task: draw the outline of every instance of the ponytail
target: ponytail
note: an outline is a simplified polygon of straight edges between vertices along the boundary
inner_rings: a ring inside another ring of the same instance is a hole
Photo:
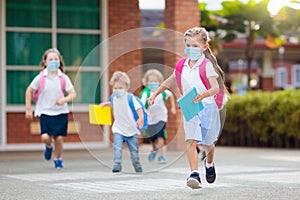
[[[204,52],[205,57],[211,61],[213,65],[214,69],[219,76],[218,75],[217,81],[221,90],[223,90],[228,96],[229,94],[229,93],[225,84],[225,75],[223,71],[219,65],[218,65],[216,57],[213,55],[211,50],[208,46],[207,48]]]

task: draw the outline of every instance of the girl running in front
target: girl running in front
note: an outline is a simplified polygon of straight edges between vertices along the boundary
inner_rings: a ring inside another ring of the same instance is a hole
[[[205,148],[206,156],[204,162],[206,174],[206,181],[209,183],[213,183],[216,178],[216,174],[214,160],[214,154],[215,144],[218,138],[221,126],[219,113],[219,109],[214,97],[219,91],[223,91],[224,97],[222,100],[223,106],[226,102],[228,93],[224,83],[224,73],[218,64],[209,47],[209,39],[208,32],[202,27],[195,27],[184,32],[185,52],[187,58],[182,59],[177,63],[176,68],[173,74],[161,84],[161,85],[148,100],[149,105],[153,104],[157,95],[158,95],[167,88],[172,88],[176,82],[179,89],[182,95],[187,94],[192,88],[196,88],[197,94],[193,101],[196,103],[203,102],[204,108],[198,114],[188,121],[183,118],[183,122],[185,133],[185,138],[187,145],[187,152],[190,169],[191,171],[187,180],[187,186],[193,189],[201,188],[201,182],[198,167],[197,145],[200,144]],[[200,76],[200,68],[202,71],[204,66],[206,74],[205,75],[210,87],[206,88],[206,84]],[[179,73],[177,68],[180,64],[182,63],[182,71]]]

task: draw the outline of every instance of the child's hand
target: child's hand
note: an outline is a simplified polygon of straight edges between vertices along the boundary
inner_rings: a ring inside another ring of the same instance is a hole
[[[104,102],[99,104],[100,107],[111,106],[111,103],[109,102]]]
[[[138,127],[141,129],[144,125],[144,119],[140,117],[137,121]]]
[[[25,118],[29,119],[33,119],[33,113],[31,109],[26,109]]]
[[[154,104],[154,102],[155,96],[153,95],[149,97],[148,100],[148,105],[150,106]]]
[[[206,92],[200,92],[199,95],[198,93],[194,99],[194,103],[198,103],[204,99],[205,98],[210,96],[210,95],[209,91],[204,91]]]
[[[58,99],[56,103],[58,105],[63,105],[65,102],[66,104],[65,97],[62,98]]]

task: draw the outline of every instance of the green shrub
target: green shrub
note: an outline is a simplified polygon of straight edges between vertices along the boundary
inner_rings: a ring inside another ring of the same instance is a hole
[[[266,92],[256,91],[250,92],[243,96],[236,95],[232,95],[226,106],[227,110],[225,123],[221,137],[221,143],[228,144],[228,141],[235,141],[237,137],[239,141],[237,145],[249,145],[249,143],[264,144],[266,147],[269,144],[276,143],[275,140],[281,140],[284,138],[296,140],[300,140],[300,90],[286,90],[288,91]],[[273,144],[268,146],[274,146]]]

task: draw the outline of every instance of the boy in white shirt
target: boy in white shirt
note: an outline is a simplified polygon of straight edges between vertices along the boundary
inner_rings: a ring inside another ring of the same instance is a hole
[[[112,126],[112,131],[114,135],[114,163],[113,167],[112,172],[121,172],[122,155],[122,151],[124,147],[124,142],[127,142],[131,157],[132,163],[136,172],[142,172],[142,169],[139,156],[138,138],[139,130],[138,128],[142,128],[144,124],[144,118],[143,111],[141,106],[131,93],[127,93],[130,86],[130,80],[128,76],[125,72],[116,71],[110,80],[110,84],[113,88],[113,92],[110,102],[104,102],[99,105],[101,106],[105,106],[109,105],[113,108],[114,122]],[[132,110],[129,105],[129,98],[132,98],[133,104],[136,111],[139,117],[137,121],[135,121]]]

